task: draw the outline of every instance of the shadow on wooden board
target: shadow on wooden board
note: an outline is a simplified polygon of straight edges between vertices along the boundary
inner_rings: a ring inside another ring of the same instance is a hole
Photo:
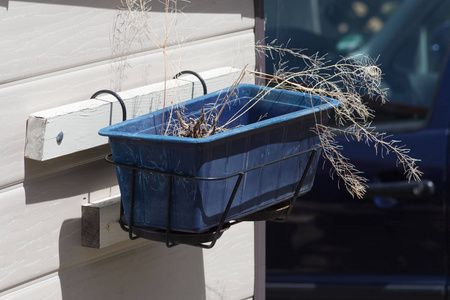
[[[202,249],[186,246],[177,246],[173,248],[166,248],[165,244],[148,241],[128,241],[100,250],[81,247],[80,219],[68,219],[62,223],[59,242],[60,269],[58,273],[60,281],[63,300],[91,300],[106,299],[110,300],[135,299],[206,299],[205,280]]]
[[[253,18],[254,14],[253,8],[250,4],[242,5],[242,0],[224,1],[215,1],[210,5],[205,5],[211,0],[193,1],[184,1],[178,0],[177,9],[181,10],[184,13],[227,13],[225,14],[233,13],[240,14],[244,17]],[[60,1],[52,0],[21,0],[21,2],[26,2],[50,4],[60,5],[77,6],[108,9],[112,9],[116,10],[119,8],[123,8],[124,6],[120,0],[58,0]],[[164,1],[157,1],[153,0],[148,2],[152,12],[165,12]],[[0,0],[0,6],[11,6],[11,2],[16,0]]]

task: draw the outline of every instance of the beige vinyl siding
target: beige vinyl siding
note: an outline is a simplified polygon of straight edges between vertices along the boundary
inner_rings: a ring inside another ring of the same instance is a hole
[[[98,89],[125,90],[163,81],[163,58],[160,51],[150,42],[135,43],[127,57],[125,69],[114,51],[114,24],[119,11],[120,1],[102,0],[66,0],[60,1],[36,0],[32,1],[9,1],[0,4],[0,210],[0,299],[223,299],[241,299],[253,296],[254,270],[253,223],[243,223],[229,230],[211,251],[184,246],[167,249],[164,244],[142,240],[128,241],[99,250],[81,248],[81,205],[118,194],[118,189],[114,169],[101,159],[109,150],[107,145],[43,162],[24,159],[24,151],[27,119],[30,113],[88,99]],[[185,8],[179,19],[178,34],[182,42],[181,48],[174,39],[168,49],[169,56],[181,57],[180,70],[190,69],[199,72],[222,67],[242,68],[247,64],[254,67],[253,1],[192,0]],[[150,16],[158,23],[164,16],[163,12],[156,9]]]

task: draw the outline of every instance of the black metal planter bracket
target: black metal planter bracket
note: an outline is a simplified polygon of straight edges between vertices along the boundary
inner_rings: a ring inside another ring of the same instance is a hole
[[[129,233],[129,237],[132,241],[138,238],[143,238],[165,243],[167,247],[172,247],[180,244],[184,244],[204,248],[212,248],[225,230],[231,226],[242,221],[255,221],[266,220],[285,221],[290,214],[297,198],[301,195],[301,191],[308,173],[314,160],[317,150],[321,147],[317,146],[305,151],[295,154],[239,172],[223,177],[210,177],[206,178],[191,176],[180,175],[142,167],[138,167],[114,162],[111,153],[104,158],[107,162],[116,166],[131,169],[129,213],[129,222],[127,222],[124,210],[123,201],[121,201],[119,222],[122,229]],[[190,233],[171,230],[172,201],[171,196],[174,177],[191,180],[204,181],[212,181],[228,179],[234,177],[238,177],[226,206],[220,217],[218,225],[208,231],[200,233]],[[295,190],[294,195],[269,207],[231,221],[227,221],[229,213],[236,195],[245,173],[259,169],[297,156],[309,154],[309,158]],[[167,192],[167,200],[166,225],[165,229],[144,227],[134,225],[134,217],[135,201],[134,196],[135,178],[137,170],[166,176],[168,185]],[[112,95],[118,100],[122,108],[122,117],[125,122],[127,115],[126,108],[123,99],[116,93],[110,90],[100,90],[92,95],[91,99],[105,93]],[[206,84],[200,75],[193,71],[185,70],[174,76],[175,79],[184,74],[191,74],[197,77],[200,81],[205,95],[207,92]]]
[[[142,238],[166,243],[166,247],[172,247],[180,244],[184,244],[204,248],[212,248],[225,230],[231,226],[242,221],[253,221],[273,219],[277,221],[285,221],[288,217],[299,195],[307,174],[312,164],[318,148],[315,148],[292,155],[240,172],[223,177],[211,177],[205,178],[174,174],[146,168],[127,165],[114,162],[111,153],[104,158],[109,163],[119,167],[124,167],[132,170],[130,186],[129,222],[127,224],[122,203],[121,207],[120,218],[119,222],[123,230],[127,231],[131,240]],[[195,180],[214,181],[237,177],[235,185],[225,208],[221,215],[219,223],[215,228],[203,233],[190,233],[174,231],[171,229],[172,185],[173,177]],[[280,203],[273,205],[273,206],[232,221],[226,221],[236,195],[245,173],[301,155],[309,154],[308,161],[297,185],[294,195],[285,201],[288,204],[281,211],[279,208]],[[135,174],[136,170],[158,174],[166,176],[168,181],[167,196],[166,228],[164,229],[135,226],[133,221],[134,213],[134,194]]]
[[[193,76],[197,77],[202,85],[204,95],[208,94],[207,93],[207,88],[206,83],[202,77],[197,73],[193,71],[189,70],[185,70],[176,74],[173,78],[174,79],[176,79],[183,75],[188,74],[195,75]]]
[[[121,106],[122,110],[122,119],[124,122],[127,118],[127,112],[125,104],[123,100],[116,92],[109,90],[103,89],[105,90],[100,90],[95,93],[91,96],[91,99],[94,99],[101,94],[109,94],[115,97],[119,102]]]

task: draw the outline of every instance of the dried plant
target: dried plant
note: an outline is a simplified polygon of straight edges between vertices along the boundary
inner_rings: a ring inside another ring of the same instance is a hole
[[[187,0],[160,0],[155,2],[151,0],[122,0],[122,4],[126,13],[127,27],[133,27],[149,41],[161,51],[164,59],[164,84],[163,107],[173,107],[174,102],[168,104],[167,85],[167,79],[171,77],[179,72],[179,62],[174,64],[173,59],[169,60],[167,49],[170,45],[179,46],[182,44],[179,40],[176,28],[177,20],[177,15],[182,12],[182,7],[178,4],[190,2]],[[158,24],[158,29],[164,28],[164,33],[160,35],[154,27],[155,24],[150,16],[152,9],[152,4],[159,5],[164,8],[164,19],[163,24]],[[168,128],[162,127],[162,133],[167,133]],[[166,122],[163,115],[163,124],[170,123],[171,119]],[[170,43],[170,37],[175,37],[174,41]],[[170,118],[173,116],[171,112]]]
[[[268,45],[255,45],[256,49],[261,56],[280,57],[275,74],[267,74],[245,68],[241,75],[220,102],[212,103],[208,109],[203,108],[198,118],[187,118],[183,116],[183,108],[173,111],[173,106],[168,120],[162,120],[162,134],[196,138],[206,137],[228,129],[228,125],[244,114],[268,91],[263,91],[243,106],[238,113],[218,127],[218,121],[226,104],[232,97],[237,86],[246,74],[265,79],[270,87],[284,89],[319,96],[326,103],[328,98],[339,100],[341,105],[333,108],[337,127],[327,126],[321,123],[322,117],[316,113],[314,132],[318,135],[324,156],[332,165],[331,176],[338,177],[352,196],[362,198],[365,192],[367,180],[346,157],[342,156],[342,146],[337,143],[336,138],[337,134],[343,134],[347,139],[365,143],[374,147],[377,154],[384,155],[390,153],[396,155],[398,165],[402,167],[408,180],[420,180],[422,173],[415,164],[418,160],[409,156],[409,150],[403,147],[399,141],[393,140],[385,133],[377,132],[371,124],[375,112],[362,101],[365,96],[383,103],[387,101],[386,92],[381,86],[382,73],[375,60],[363,56],[344,58],[335,63],[329,64],[324,56],[315,55],[311,56],[306,55],[300,50],[291,49],[272,43]],[[171,32],[175,32],[176,16],[180,11],[176,0],[160,0],[165,9],[164,35],[159,37],[149,21],[150,0],[124,0],[124,4],[131,18],[145,34],[163,53],[166,79],[168,70],[173,67],[167,58],[167,48]],[[303,70],[286,68],[289,55],[303,61],[306,66]],[[167,107],[166,94],[164,94],[164,107]]]
[[[249,71],[245,67],[231,87],[226,91],[226,95],[223,97],[218,97],[221,101],[214,102],[206,114],[204,107],[201,110],[201,115],[197,118],[191,118],[187,119],[182,117],[182,112],[178,109],[175,111],[179,126],[176,124],[170,124],[180,129],[173,131],[177,136],[200,138],[209,136],[224,131],[229,130],[228,125],[231,119],[223,125],[219,127],[215,127],[224,109],[227,105],[230,99],[232,99],[238,86],[242,81],[245,75]],[[259,98],[254,98],[255,100]]]
[[[401,166],[407,179],[419,181],[422,173],[416,164],[419,160],[409,156],[409,149],[405,148],[399,141],[391,139],[386,133],[377,132],[371,124],[375,112],[364,103],[363,97],[367,96],[378,101],[382,104],[386,102],[386,91],[381,86],[382,72],[373,59],[363,56],[344,58],[334,64],[327,64],[325,57],[304,55],[301,50],[294,50],[272,45],[256,46],[259,51],[271,56],[275,53],[283,58],[288,55],[300,58],[304,61],[306,68],[302,70],[285,70],[283,62],[279,63],[279,67],[274,75],[253,71],[247,71],[268,80],[270,86],[320,96],[325,103],[328,97],[339,100],[341,105],[334,108],[337,127],[326,126],[320,123],[321,118],[315,115],[316,123],[314,130],[319,137],[324,157],[332,164],[331,177],[337,176],[344,184],[351,195],[362,199],[365,192],[367,180],[346,157],[342,155],[342,146],[338,144],[335,138],[338,133],[343,134],[347,139],[365,143],[374,147],[376,154],[383,155],[393,153],[397,159],[397,165]]]
[[[324,156],[332,165],[330,173],[332,178],[336,177],[343,182],[346,188],[352,196],[362,198],[365,192],[367,179],[362,174],[342,153],[342,146],[338,144],[335,138],[338,134],[343,134],[347,139],[365,143],[374,147],[376,154],[384,155],[392,153],[396,156],[398,165],[402,167],[407,179],[419,181],[422,174],[415,162],[419,160],[409,156],[409,150],[402,145],[396,140],[391,139],[386,133],[377,132],[371,124],[375,112],[364,103],[363,98],[369,97],[378,101],[382,104],[386,102],[386,91],[381,88],[382,70],[376,65],[376,61],[364,56],[344,58],[334,64],[327,64],[326,57],[315,56],[306,56],[303,52],[272,45],[263,46],[257,45],[257,50],[267,55],[272,55],[276,53],[283,58],[288,55],[294,56],[303,60],[306,66],[304,70],[286,70],[283,63],[279,63],[279,67],[274,75],[246,69],[245,72],[264,79],[268,82],[268,86],[319,96],[325,103],[331,103],[326,99],[331,98],[339,100],[341,105],[334,108],[334,114],[337,127],[327,126],[321,123],[322,117],[315,114],[315,123],[314,132],[318,135]],[[187,125],[181,126],[187,130],[182,136],[197,137],[204,137],[227,129],[227,125],[234,121],[254,106],[269,90],[262,90],[260,94],[250,100],[232,117],[219,128],[215,128],[221,113],[216,114],[214,118],[207,118],[203,110],[200,118],[189,120],[193,125],[189,130]],[[224,103],[215,103],[218,107],[222,106],[222,109],[236,88],[236,83],[230,89]],[[177,117],[180,123],[184,122],[179,112],[177,112]],[[199,128],[204,128],[201,134]],[[240,78],[242,81],[243,73]]]

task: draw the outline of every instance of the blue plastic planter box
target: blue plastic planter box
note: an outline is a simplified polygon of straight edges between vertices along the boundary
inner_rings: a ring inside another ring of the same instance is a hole
[[[261,165],[309,150],[319,145],[318,137],[310,130],[315,124],[315,117],[327,123],[329,114],[325,111],[340,104],[337,100],[329,99],[325,101],[319,97],[282,90],[275,90],[253,85],[239,85],[233,98],[229,101],[220,117],[218,126],[224,123],[238,111],[247,101],[255,97],[264,89],[268,92],[246,113],[231,125],[230,130],[199,139],[161,135],[162,114],[165,113],[165,120],[169,120],[170,108],[158,111],[101,129],[99,134],[109,137],[113,158],[116,163],[194,177],[224,177],[251,169]],[[215,181],[204,181],[173,177],[171,192],[170,230],[199,233],[218,225],[237,180],[236,176],[227,179]],[[226,221],[242,217],[293,197],[295,190],[307,163],[310,154],[306,154],[291,158],[245,173],[238,189],[229,213]],[[134,225],[165,229],[166,225],[168,182],[166,175],[136,170],[134,178],[134,187],[131,186],[131,169],[123,167],[116,167],[125,214],[128,222],[130,213],[129,208],[131,188],[134,193]],[[197,117],[203,106],[207,112],[213,103],[226,96],[226,89],[200,97],[183,103],[185,116]],[[307,175],[299,194],[303,194],[312,188],[319,155],[317,154]]]

